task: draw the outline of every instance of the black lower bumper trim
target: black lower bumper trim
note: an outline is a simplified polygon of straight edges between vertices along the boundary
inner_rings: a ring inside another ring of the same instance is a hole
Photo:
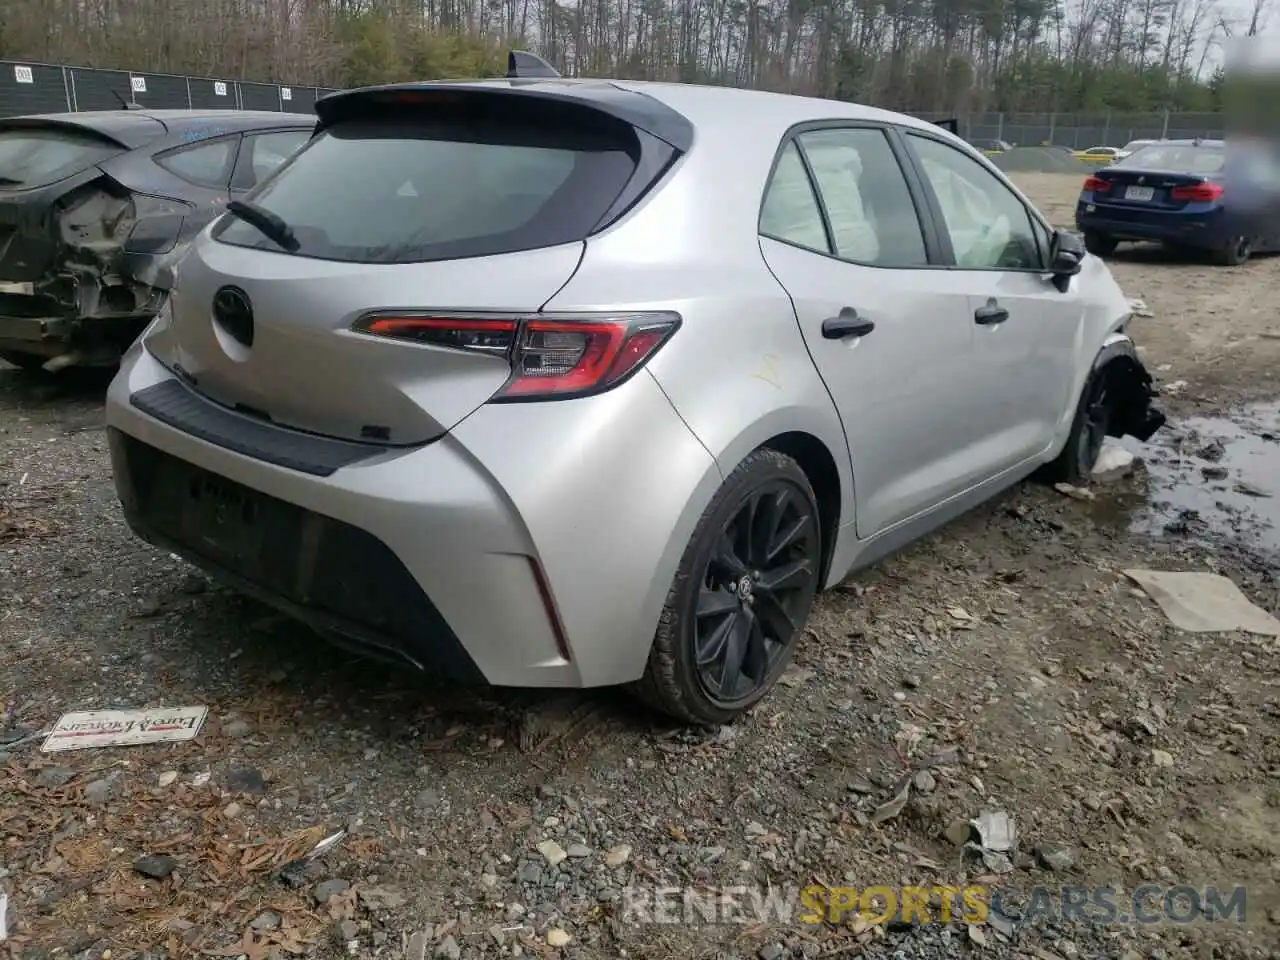
[[[455,681],[484,683],[484,677],[433,603],[389,547],[367,531],[269,496],[175,458],[117,430],[109,428],[108,435],[118,491],[129,526],[145,540],[182,556],[225,583],[315,628],[333,642],[373,658],[414,667]]]
[[[173,427],[207,442],[258,460],[316,476],[329,476],[339,469],[386,451],[384,447],[320,437],[254,420],[225,408],[201,396],[177,380],[171,379],[139,391],[130,397],[131,404],[144,413]]]

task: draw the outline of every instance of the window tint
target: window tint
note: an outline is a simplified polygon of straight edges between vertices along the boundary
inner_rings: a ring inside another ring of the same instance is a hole
[[[237,185],[247,189],[255,186],[269,175],[304,144],[311,136],[311,130],[300,130],[260,134],[246,137],[243,148],[249,152],[249,159],[246,168],[245,182]]]
[[[831,227],[837,256],[848,260],[888,267],[918,267],[928,263],[920,224],[904,176],[883,131],[869,128],[847,128],[816,131],[801,135],[799,141],[812,168]]]
[[[48,184],[76,173],[125,151],[114,143],[74,131],[59,129],[28,129],[0,130],[0,190],[27,188]]]
[[[1043,266],[1030,215],[1025,205],[1007,186],[974,159],[947,145],[925,137],[908,134],[921,163],[924,174],[938,199],[957,265],[975,269],[1039,269]]]
[[[825,253],[830,252],[822,216],[808,175],[795,144],[791,142],[783,151],[765,194],[760,220],[760,232],[766,236]]]
[[[586,238],[634,173],[634,139],[577,128],[519,121],[409,121],[399,119],[346,121],[326,129],[254,197],[255,202],[289,224],[299,244],[295,255],[354,262],[403,263],[495,254],[555,245]],[[213,234],[222,242],[278,250],[277,246],[250,224],[228,216]]]
[[[155,159],[158,164],[183,179],[195,184],[216,188],[225,188],[229,183],[231,165],[234,159],[239,137],[228,137],[159,155]]]

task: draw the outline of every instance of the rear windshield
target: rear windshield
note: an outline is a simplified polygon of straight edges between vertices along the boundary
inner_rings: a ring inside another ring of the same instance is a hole
[[[1115,167],[1154,170],[1166,172],[1206,175],[1218,172],[1224,167],[1226,151],[1222,146],[1206,145],[1151,145],[1136,151]]]
[[[0,190],[29,188],[46,185],[75,174],[124,151],[119,145],[90,135],[64,129],[0,129]]]
[[[283,219],[299,243],[294,255],[347,262],[402,263],[490,255],[554,245],[584,239],[624,188],[635,169],[634,140],[627,144],[614,135],[540,124],[536,127],[517,123],[364,120],[337,123],[312,140],[279,175],[250,196],[250,201]],[[249,223],[227,215],[215,228],[214,237],[227,244],[280,251],[281,247]]]

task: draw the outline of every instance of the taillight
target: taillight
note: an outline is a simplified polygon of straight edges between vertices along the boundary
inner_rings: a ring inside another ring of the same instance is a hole
[[[628,314],[544,314],[532,315],[406,314],[370,314],[360,319],[353,328],[356,332],[437,347],[489,354],[509,360],[512,370],[509,380],[491,399],[503,402],[577,397],[601,392],[621,383],[645,364],[680,326],[680,317],[673,312]]]
[[[1111,186],[1110,181],[1094,176],[1089,176],[1086,180],[1083,188],[1085,192],[1103,193],[1108,192]]]
[[[1201,202],[1212,202],[1222,198],[1224,191],[1222,185],[1214,182],[1206,182],[1199,184],[1175,187],[1171,192],[1171,198],[1176,201]]]

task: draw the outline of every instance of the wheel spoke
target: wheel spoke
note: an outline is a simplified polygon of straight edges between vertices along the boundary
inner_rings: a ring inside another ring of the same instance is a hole
[[[768,641],[758,616],[748,613],[749,621],[746,656],[744,662],[744,671],[753,683],[758,686],[767,675],[770,664]]]
[[[774,593],[758,593],[755,608],[755,616],[773,635],[773,639],[783,644],[788,643],[798,626],[787,609]]]
[[[758,491],[751,497],[744,513],[745,519],[743,526],[744,548],[739,555],[750,568],[758,565],[768,535],[767,526],[771,519],[770,506],[762,492]]]
[[[727,618],[730,626],[720,662],[719,679],[719,695],[729,700],[735,695],[742,673],[748,650],[749,637],[751,629],[751,617],[744,612]]]
[[[804,514],[792,523],[775,532],[766,555],[765,564],[771,563],[776,557],[802,537],[807,531],[813,519],[810,515]]]
[[[699,668],[705,668],[717,664],[724,655],[726,647],[735,628],[739,614],[735,611],[728,616],[704,637],[698,645],[696,652],[696,662]]]
[[[785,518],[790,499],[790,491],[785,488],[770,496],[767,505],[762,512],[762,521],[758,532],[757,547],[753,560],[757,566],[767,563],[779,529]]]
[[[703,586],[699,592],[696,615],[701,618],[723,615],[738,609],[740,602],[736,596],[725,587],[710,588]]]
[[[812,573],[812,565],[809,559],[805,558],[788,563],[764,572],[756,586],[756,590],[771,593],[784,592],[802,587]]]
[[[733,582],[748,573],[748,567],[739,554],[732,529],[725,532],[721,539],[712,564],[720,578],[727,582]]]

